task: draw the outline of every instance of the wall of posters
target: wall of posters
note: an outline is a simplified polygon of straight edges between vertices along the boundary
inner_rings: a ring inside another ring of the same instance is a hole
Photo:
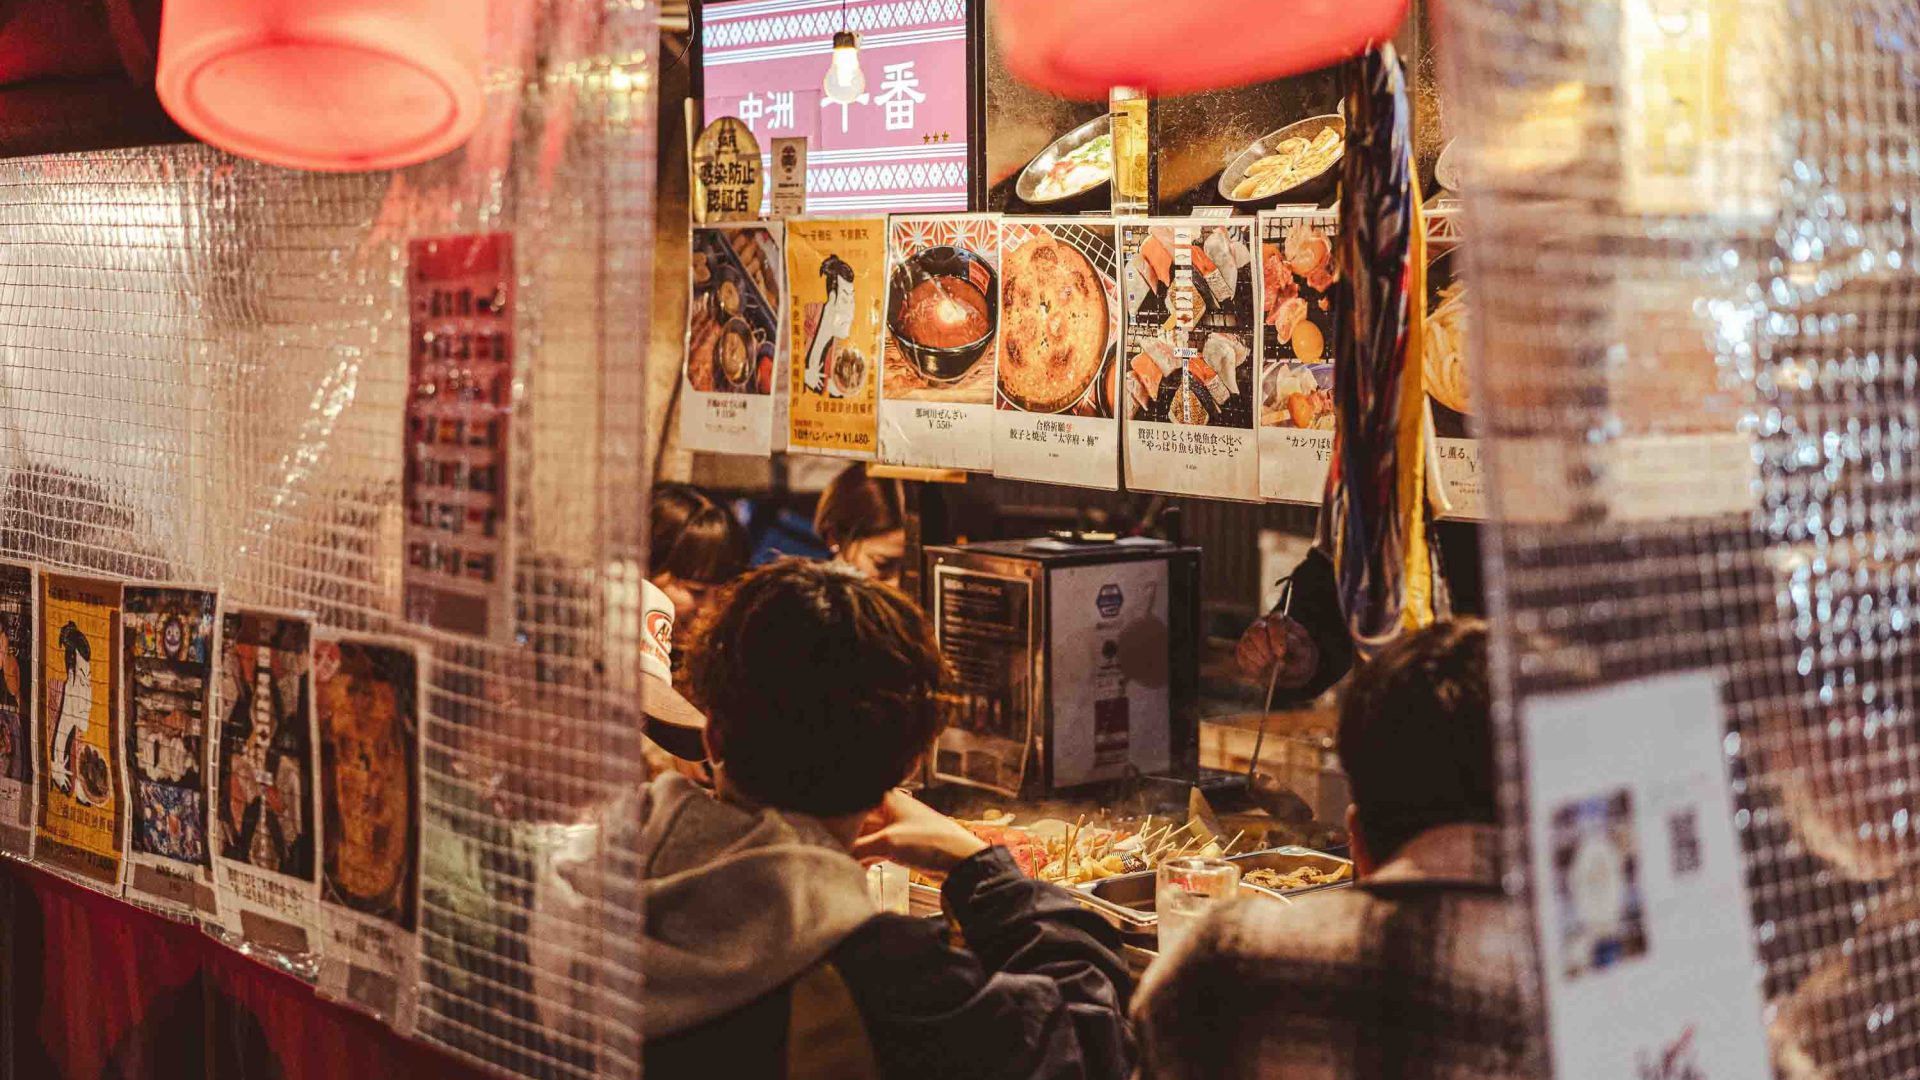
[[[31,855],[35,768],[34,693],[36,606],[35,574],[31,567],[0,562],[0,851],[25,858]]]
[[[40,864],[114,891],[120,891],[125,831],[125,802],[120,754],[119,653],[121,585],[116,582],[45,573],[41,577],[42,640],[40,644],[40,684],[44,693],[37,780],[37,823],[33,857]]]
[[[877,451],[876,403],[884,324],[887,222],[885,218],[816,219],[796,218],[788,222],[787,256],[790,320],[789,324],[790,376],[788,447],[790,451],[873,459]]]
[[[996,332],[999,316],[999,226],[995,219],[982,215],[893,218],[889,228],[887,320],[879,409],[879,459],[890,464],[985,471],[991,469]]]
[[[1258,386],[1253,220],[1213,221],[1191,218],[1129,222],[1121,226],[1126,369],[1122,376],[1127,413],[1125,463],[1127,488],[1247,500],[1259,498],[1258,452],[1252,406]]]
[[[389,1019],[402,1032],[412,1031],[418,973],[417,944],[422,786],[420,752],[423,661],[411,642],[341,636],[319,640],[314,647],[314,681],[321,770],[322,869],[321,890],[322,950],[321,991]]]
[[[292,955],[314,952],[318,883],[315,738],[313,714],[312,623],[295,614],[239,608],[222,613],[216,684],[217,741],[212,779],[216,886],[222,928],[246,943]]]
[[[508,540],[509,420],[514,385],[513,268],[511,235],[487,235],[416,240],[409,245],[410,360],[406,418],[406,530],[405,607],[409,620],[438,629],[476,636],[504,636],[511,616]]]
[[[772,452],[774,441],[773,409],[776,365],[785,354],[784,226],[782,222],[692,228],[687,344],[680,409],[680,438],[683,449],[764,456]]]
[[[1259,398],[1260,494],[1265,499],[1318,504],[1323,496],[1333,445],[1332,351],[1340,291],[1332,252],[1338,217],[1333,210],[1267,211],[1259,215],[1261,273],[1262,369]]]
[[[1060,218],[1001,220],[1002,277],[993,444],[994,474],[1010,478],[1110,489],[1118,487],[1118,364],[1121,307],[1116,227],[1109,221]]]
[[[126,731],[125,762],[130,821],[126,883],[128,896],[173,910],[208,915],[215,914],[208,799],[212,665],[214,656],[216,594],[206,590],[129,584],[123,591],[123,636],[126,677]]]

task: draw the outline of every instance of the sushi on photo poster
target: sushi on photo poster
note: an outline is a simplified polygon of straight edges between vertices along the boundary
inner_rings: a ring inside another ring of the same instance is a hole
[[[1184,219],[1129,221],[1121,226],[1126,367],[1122,376],[1126,414],[1126,476],[1128,489],[1254,501],[1258,499],[1258,442],[1254,432],[1253,402],[1258,384],[1257,331],[1258,269],[1254,255],[1254,219]]]
[[[877,388],[884,334],[887,222],[885,217],[857,218],[792,218],[787,222],[787,286],[789,294],[789,380],[787,448],[793,452],[874,460],[877,455]]]
[[[1334,441],[1333,345],[1343,293],[1333,250],[1339,224],[1336,210],[1263,211],[1258,218],[1260,272],[1261,374],[1256,404],[1260,449],[1260,496],[1269,500],[1319,504],[1324,494]]]
[[[681,444],[689,450],[764,456],[775,448],[774,409],[777,370],[786,357],[785,222],[770,221],[692,227],[691,235],[689,304],[686,353],[679,418]]]
[[[125,762],[129,811],[126,895],[183,915],[211,917],[216,914],[208,790],[214,727],[210,716],[218,596],[213,590],[129,583],[123,590],[122,642],[125,677]]]
[[[30,858],[33,832],[35,761],[35,690],[37,617],[37,572],[29,565],[0,562],[0,852],[23,858]]]
[[[216,889],[222,930],[249,947],[298,957],[317,951],[318,857],[318,772],[313,701],[313,620],[303,613],[231,606],[222,611],[215,679],[216,742],[212,778]]]
[[[43,572],[40,576],[41,631],[37,659],[42,712],[36,740],[36,822],[33,857],[36,864],[114,894],[121,893],[126,831],[126,799],[121,759],[120,636],[122,584],[117,581]]]
[[[995,358],[999,305],[999,224],[994,215],[897,215],[890,220],[887,265],[886,332],[880,391],[879,422],[880,459],[888,464],[981,471],[991,470]]]
[[[418,645],[405,639],[348,635],[322,635],[314,645],[314,685],[321,777],[321,992],[380,1016],[402,1031],[412,1031],[417,1007],[422,777],[421,747],[426,661]]]
[[[1121,306],[1117,227],[1105,218],[1002,218],[1000,223],[1001,282],[992,445],[994,474],[999,477],[1112,490],[1119,486],[1118,366]]]

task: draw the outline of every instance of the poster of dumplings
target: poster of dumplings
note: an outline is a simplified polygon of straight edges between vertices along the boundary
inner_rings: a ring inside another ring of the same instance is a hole
[[[1332,345],[1340,298],[1333,246],[1338,220],[1333,210],[1263,212],[1259,217],[1261,273],[1262,371],[1259,388],[1260,495],[1267,500],[1320,503],[1331,459],[1334,423]]]
[[[1094,220],[1025,218],[1001,222],[1002,282],[997,358],[993,452],[994,474],[1008,478],[1110,489],[1118,488],[1118,360],[1120,341],[1117,235],[1113,223]]]
[[[217,597],[209,590],[129,584],[123,592],[123,635],[127,682],[126,754],[131,824],[126,888],[128,895],[182,913],[211,916],[216,912],[207,795],[211,748],[210,701]]]
[[[1000,262],[998,221],[989,215],[898,216],[891,220],[888,240],[886,326],[879,404],[879,456],[884,463],[982,471],[991,470],[996,327],[999,319]]]
[[[33,723],[35,640],[35,571],[29,566],[0,562],[0,850],[26,859],[31,852],[34,767],[34,728]]]
[[[1427,316],[1424,325],[1424,363],[1426,388],[1430,399],[1439,452],[1439,477],[1448,502],[1447,516],[1482,519],[1486,512],[1485,480],[1481,469],[1480,446],[1472,431],[1474,407],[1469,384],[1467,329],[1467,290],[1461,263],[1460,214],[1448,208],[1428,214]]]
[[[789,315],[790,379],[788,450],[795,452],[872,459],[877,456],[877,387],[882,354],[885,315],[887,218],[790,219],[787,226],[787,286],[790,293]]]
[[[784,341],[784,222],[774,222],[695,226],[691,231],[689,309],[680,419],[681,446],[690,450],[765,456],[774,446],[773,409],[776,367]]]
[[[1125,460],[1127,488],[1252,501],[1258,499],[1258,445],[1253,429],[1252,401],[1257,388],[1254,223],[1251,219],[1224,222],[1190,219],[1129,222],[1121,226],[1125,338],[1124,405],[1127,414]]]
[[[39,732],[38,819],[34,848],[35,862],[119,893],[125,832],[124,780],[120,762],[119,649],[122,586],[116,582],[44,573],[41,577],[40,685],[44,696]]]

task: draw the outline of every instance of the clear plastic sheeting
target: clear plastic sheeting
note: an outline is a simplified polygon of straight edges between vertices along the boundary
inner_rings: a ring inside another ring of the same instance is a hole
[[[1531,758],[1517,716],[1535,696],[1689,670],[1716,674],[1730,719],[1724,741],[1775,1068],[1785,1077],[1858,1080],[1920,1077],[1920,822],[1912,818],[1920,776],[1920,593],[1920,290],[1914,279],[1916,205],[1920,206],[1920,12],[1891,0],[1449,0],[1439,37],[1465,164],[1475,377],[1496,513],[1489,550],[1509,829],[1516,886],[1542,890],[1549,868],[1528,864],[1525,793]]]
[[[637,597],[646,470],[642,399],[652,239],[655,10],[642,0],[542,0],[491,4],[487,117],[466,149],[404,172],[333,176],[266,168],[198,145],[3,162],[0,174],[0,555],[84,573],[219,586],[227,602],[308,611],[335,630],[411,635],[432,659],[426,704],[419,1036],[514,1074],[562,1078],[638,1074],[638,923],[633,870],[622,837],[600,827],[643,779],[637,722]],[[510,637],[485,641],[424,632],[401,620],[403,423],[408,371],[407,242],[418,237],[513,233],[519,302],[510,468],[513,611]]]

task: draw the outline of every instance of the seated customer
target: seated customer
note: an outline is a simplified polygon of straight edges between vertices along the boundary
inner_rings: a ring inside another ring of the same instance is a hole
[[[1496,790],[1483,624],[1445,623],[1409,634],[1358,670],[1342,704],[1338,747],[1354,791],[1349,820],[1358,884],[1300,898],[1292,903],[1247,900],[1210,917],[1145,977],[1137,1001],[1145,1079],[1152,1080],[1314,1080],[1456,1078],[1495,1080],[1542,1075],[1534,1058],[1536,1018],[1526,1007],[1525,980],[1532,978],[1531,937],[1524,909],[1506,897],[1497,872]]]
[[[928,750],[940,726],[934,698],[945,669],[924,615],[902,594],[837,566],[790,560],[752,571],[728,591],[704,628],[691,663],[693,692],[708,712],[704,743],[715,772],[717,797],[670,773],[646,789],[636,844],[644,892],[644,1075],[653,1080],[705,1077],[859,1080],[1124,1077],[1132,1063],[1125,1011],[1130,982],[1111,928],[1061,889],[1023,877],[1011,856],[895,789]],[[953,948],[942,921],[874,913],[861,861],[881,858],[946,875],[943,897],[967,944]]]
[[[674,641],[676,652],[685,648],[684,636],[690,632],[716,592],[746,569],[749,555],[746,531],[729,509],[701,490],[685,484],[658,484],[651,493],[649,510],[647,578],[673,602],[681,639]]]
[[[905,515],[899,482],[870,477],[865,466],[857,463],[847,467],[830,482],[820,497],[814,520],[815,531],[830,550],[834,560],[888,585],[899,586],[906,553]]]

